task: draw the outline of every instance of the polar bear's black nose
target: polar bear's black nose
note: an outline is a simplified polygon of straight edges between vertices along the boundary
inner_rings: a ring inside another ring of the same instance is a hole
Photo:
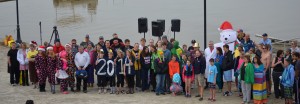
[[[227,38],[224,39],[227,40]]]

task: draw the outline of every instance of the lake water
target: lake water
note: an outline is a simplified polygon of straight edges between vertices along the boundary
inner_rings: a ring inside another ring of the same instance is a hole
[[[151,36],[151,21],[159,19],[166,19],[166,31],[163,33],[173,38],[173,34],[170,30],[171,24],[171,19],[181,19],[181,32],[176,33],[176,39],[181,42],[189,45],[191,39],[196,39],[201,45],[203,48],[203,0],[19,0],[19,7],[21,36],[23,41],[35,40],[40,44],[39,35],[39,22],[42,22],[43,41],[49,41],[52,33],[52,27],[57,26],[63,44],[74,38],[81,42],[86,34],[90,34],[91,40],[97,42],[100,35],[104,36],[106,39],[111,38],[113,33],[119,34],[119,37],[123,39],[128,38],[132,40],[132,43],[137,42],[144,36],[138,33],[137,19],[140,17],[148,17],[148,33],[145,34],[148,41],[151,38],[155,38]],[[235,29],[242,28],[246,33],[250,33],[254,39],[254,34],[270,33],[270,36],[282,39],[289,39],[297,37],[300,37],[300,13],[298,13],[300,9],[300,0],[207,0],[207,26],[208,40],[219,41],[219,31],[217,30],[223,21],[227,20],[230,21]],[[0,36],[3,38],[7,33],[16,36],[16,1],[0,2]]]

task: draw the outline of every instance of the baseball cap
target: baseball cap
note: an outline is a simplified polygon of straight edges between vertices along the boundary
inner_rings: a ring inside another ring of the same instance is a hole
[[[269,34],[265,33],[261,36],[269,36],[267,35]]]
[[[85,37],[85,38],[89,38],[89,37],[88,33]]]
[[[194,40],[192,40],[191,43],[196,43],[196,41]]]

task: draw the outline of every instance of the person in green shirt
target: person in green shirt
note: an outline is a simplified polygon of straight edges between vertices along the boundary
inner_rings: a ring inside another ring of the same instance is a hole
[[[155,46],[150,46],[151,56],[151,62],[150,77],[150,84],[151,84],[153,89],[151,90],[154,91],[155,91],[156,87],[156,82],[155,78],[156,74],[155,76],[154,60],[158,58],[157,51],[157,50]]]

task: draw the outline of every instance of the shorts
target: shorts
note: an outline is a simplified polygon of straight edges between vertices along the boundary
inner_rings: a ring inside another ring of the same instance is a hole
[[[210,82],[209,83],[208,87],[212,89],[215,89],[216,87],[216,85]]]
[[[199,83],[198,84],[198,86],[200,86],[204,87],[205,85],[205,78],[204,80],[205,75],[203,74],[195,74],[195,84]]]
[[[285,99],[292,99],[293,97],[293,88],[291,87],[284,87],[284,95]]]
[[[271,73],[270,69],[271,71],[270,67],[266,72],[266,81],[270,81],[271,77],[270,79],[270,71]]]
[[[224,71],[224,80],[227,82],[231,82],[232,80],[232,70],[226,70],[228,71]]]

